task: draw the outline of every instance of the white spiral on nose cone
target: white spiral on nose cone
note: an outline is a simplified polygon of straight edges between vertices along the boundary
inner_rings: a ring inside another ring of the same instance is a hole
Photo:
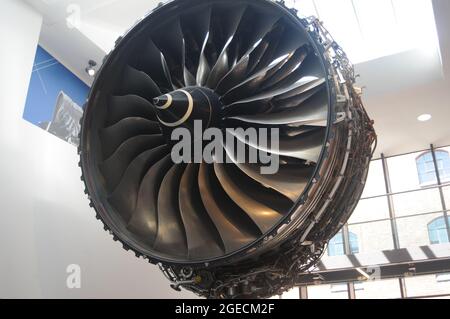
[[[172,95],[168,94],[164,95],[167,97],[167,102],[162,106],[156,106],[159,110],[163,110],[167,109],[171,106],[173,102],[173,98]]]
[[[186,113],[180,120],[173,123],[169,123],[164,121],[158,116],[158,118],[161,124],[168,127],[176,127],[181,125],[187,121],[192,114],[194,106],[194,101],[192,95],[188,92],[184,90],[178,90],[178,91],[183,93],[187,96],[188,100],[188,109]],[[168,103],[158,109],[164,110],[162,109],[168,109],[172,104],[173,99],[171,95],[170,94],[166,95],[169,97]],[[170,104],[167,106],[165,105]]]

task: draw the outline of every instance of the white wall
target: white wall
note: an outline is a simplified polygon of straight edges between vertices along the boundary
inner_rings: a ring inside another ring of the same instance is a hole
[[[104,232],[101,223],[96,220],[83,193],[83,186],[79,177],[78,158],[74,147],[22,120],[22,116],[36,48],[43,18],[20,0],[1,0],[0,8],[0,108],[0,298],[116,298],[120,297],[147,298],[186,297],[190,294],[179,294],[171,290],[162,274],[154,267],[126,252]],[[66,288],[66,267],[70,264],[79,264],[82,268],[82,290],[70,290]]]

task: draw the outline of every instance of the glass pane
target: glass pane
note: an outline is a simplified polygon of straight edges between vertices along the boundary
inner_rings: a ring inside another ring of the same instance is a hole
[[[450,295],[450,281],[440,280],[440,276],[444,275],[427,275],[423,276],[411,277],[405,278],[405,284],[407,295],[407,297],[428,297],[444,295]]]
[[[439,173],[441,181],[442,184],[449,183],[450,183],[450,145],[449,147],[445,147],[437,149],[436,152],[437,161]]]
[[[392,191],[393,193],[418,189],[438,183],[433,169],[434,167],[432,157],[430,152],[418,152],[416,153],[388,158],[387,160]]]
[[[345,251],[343,234],[341,230],[338,234],[337,234],[329,241],[327,250],[328,252],[328,256],[338,256],[345,255]]]
[[[349,225],[349,232],[355,234],[358,240],[359,253],[366,253],[378,251],[389,250],[394,248],[393,242],[393,238],[390,221],[382,221],[378,222],[373,222],[362,224],[353,225]]]
[[[450,210],[450,186],[446,187],[444,187],[443,190],[446,206],[446,209],[449,210]]]
[[[436,189],[431,189],[418,191],[414,192],[395,195],[393,197],[394,211],[396,217],[406,216],[424,213],[444,211],[443,210],[439,189],[435,188]]]
[[[286,0],[285,4],[289,7],[296,8],[299,12],[299,14],[306,17],[313,16],[318,16],[318,12],[316,10],[313,0]]]
[[[337,285],[326,285],[308,286],[307,291],[308,289],[308,298],[311,299],[348,299],[348,292],[347,285],[345,284],[339,284]],[[339,286],[343,289],[338,289],[335,287]]]
[[[444,217],[440,216],[435,219],[430,223],[428,225],[428,233],[431,245],[432,244],[441,244],[448,243],[449,241],[447,228],[447,224]],[[448,221],[449,221],[450,224],[450,218]]]
[[[402,218],[397,218],[397,225],[399,240],[401,248],[413,247],[422,246],[426,246],[432,244],[432,238],[430,238],[429,229],[429,224],[433,222],[436,219],[444,216],[443,213],[435,213],[437,214],[432,214]]]
[[[365,44],[371,53],[372,57],[380,57],[396,53],[398,50],[399,42],[397,33],[395,32],[397,29],[397,25],[391,0],[379,0],[375,1],[359,0],[353,0],[354,7],[358,17],[359,25],[362,31],[365,40]],[[378,18],[382,16],[384,22],[380,24]]]
[[[383,169],[382,162],[381,160],[376,160],[371,162],[368,177],[362,197],[364,198],[376,196],[386,194],[386,188]]]
[[[281,299],[300,299],[300,294],[298,286],[297,288],[294,288],[287,292],[282,295]]]
[[[423,299],[438,300],[448,300],[450,299],[450,295],[446,295],[446,296],[428,297],[424,298],[417,298],[419,299]]]
[[[423,45],[431,45],[434,43],[436,36],[436,25],[434,21],[432,1],[428,0],[393,0],[392,2],[395,12],[399,34],[398,38],[399,42],[409,49],[417,47],[417,39],[424,39],[422,40],[428,44],[423,43]],[[419,23],[416,21],[422,21]]]
[[[401,294],[400,287],[398,279],[391,279],[389,280],[382,280],[362,282],[355,285],[355,291],[357,299],[388,299],[401,298]]]
[[[365,199],[360,201],[349,221],[349,224],[352,224],[377,220],[388,219],[389,215],[388,199],[384,196],[385,197],[380,197],[369,199]]]
[[[343,0],[339,1],[329,0],[315,0],[314,2],[316,5],[320,18],[325,24],[335,39],[344,49],[348,53],[349,57],[352,61],[362,61],[366,56],[366,50],[365,46],[361,45],[363,42],[362,35],[358,26],[358,21],[351,0]]]

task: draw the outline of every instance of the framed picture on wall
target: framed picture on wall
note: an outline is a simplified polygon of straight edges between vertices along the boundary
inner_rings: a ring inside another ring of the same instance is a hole
[[[32,72],[23,118],[46,131],[74,145],[79,145],[80,120],[83,113],[83,107],[88,95],[89,87],[45,50],[42,47],[38,46]]]

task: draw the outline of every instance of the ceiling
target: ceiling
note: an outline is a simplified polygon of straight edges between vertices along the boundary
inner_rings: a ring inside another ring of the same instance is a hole
[[[427,47],[436,46],[437,40],[435,22],[432,4],[430,0],[338,0],[285,0],[287,5],[298,9],[299,13],[304,16],[316,16],[325,22],[327,28],[338,42],[344,49],[354,63],[359,63],[420,47],[426,45]]]
[[[368,61],[356,64],[356,70],[360,75],[357,84],[364,87],[364,100],[370,116],[375,120],[379,141],[378,154],[393,155],[426,148],[432,143],[438,146],[450,145],[450,75],[450,0],[433,0],[434,15],[439,41],[434,43],[424,36],[420,37],[417,30],[413,28],[404,34],[411,39],[416,39],[417,45],[406,47],[402,50],[377,52],[367,58],[367,54],[357,56],[357,61]],[[139,19],[158,4],[159,0],[23,0],[43,15],[44,21],[40,41],[41,45],[84,81],[89,85],[92,80],[84,71],[90,58],[100,63],[105,54],[111,50],[117,37],[125,32]],[[325,26],[329,20],[330,29],[336,29],[337,36],[343,37],[342,27],[348,20],[338,15],[326,14],[327,0],[314,0]],[[312,8],[313,0],[289,0],[299,8],[303,5],[306,11]],[[433,115],[432,120],[426,123],[418,122],[417,117],[425,112]],[[385,16],[378,16],[380,27],[376,30],[382,30],[387,20]],[[335,13],[337,2],[342,2],[342,9],[351,0],[332,0]],[[427,0],[392,0],[396,3],[406,2],[410,4]],[[353,53],[358,47],[354,40],[348,45]],[[361,46],[367,51],[367,40],[361,40]],[[414,24],[422,25],[424,21],[420,20]],[[379,48],[380,43],[372,48]],[[373,60],[377,55],[382,57]],[[349,26],[351,32],[355,28]],[[362,0],[355,0],[360,4]]]

